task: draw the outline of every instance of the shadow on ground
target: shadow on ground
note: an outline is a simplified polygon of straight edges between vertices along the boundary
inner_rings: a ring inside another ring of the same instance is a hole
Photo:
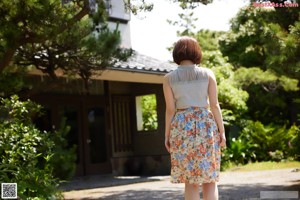
[[[260,191],[298,191],[300,194],[300,184],[290,186],[276,186],[254,185],[219,185],[219,200],[256,200],[260,199]],[[156,200],[161,199],[168,200],[183,200],[183,194],[181,191],[163,190],[154,191],[152,190],[125,190],[127,191],[116,193],[97,199],[100,200]],[[288,197],[283,199],[288,200]],[[88,198],[81,198],[84,199],[90,199]],[[294,198],[290,200],[295,200]],[[275,200],[277,199],[272,199]]]
[[[159,181],[162,179],[159,177],[152,177],[132,176],[116,176],[106,175],[108,176],[102,175],[96,175],[92,176],[78,177],[70,181],[61,183],[59,187],[62,191],[81,190],[100,188],[105,187],[118,186],[122,185],[138,183],[155,181]]]

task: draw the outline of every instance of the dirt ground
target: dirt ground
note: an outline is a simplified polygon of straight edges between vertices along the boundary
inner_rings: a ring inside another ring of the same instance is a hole
[[[275,198],[268,197],[269,199],[285,199],[285,200],[289,199],[293,200],[296,199],[300,199],[300,169],[282,169],[280,170],[254,171],[255,172],[222,172],[221,175],[219,184],[219,200],[245,200],[266,199],[267,197],[262,198],[261,193],[266,191],[273,192],[281,192],[278,194],[285,194],[282,196],[278,196]],[[86,181],[79,181],[73,185],[73,190],[69,187],[68,191],[63,193],[65,199],[78,199],[119,200],[152,200],[156,199],[173,200],[183,200],[184,184],[172,184],[169,182],[170,176],[164,176],[162,177],[152,177],[151,179],[143,180],[137,183],[128,182],[118,186],[104,187],[107,185],[117,185],[115,184],[110,184],[109,179],[104,180],[100,178],[98,180],[94,180],[95,184],[91,184]],[[285,196],[287,191],[292,191],[293,196]],[[97,183],[103,182],[104,183],[97,186]],[[81,189],[85,187],[90,189]]]

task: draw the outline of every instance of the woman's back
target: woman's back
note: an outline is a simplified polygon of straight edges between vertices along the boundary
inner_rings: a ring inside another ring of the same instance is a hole
[[[167,74],[167,78],[174,95],[175,104],[177,109],[181,109],[191,107],[208,107],[208,84],[209,82],[208,77],[209,69],[198,67],[195,65],[188,65],[186,66],[181,66],[172,72]]]

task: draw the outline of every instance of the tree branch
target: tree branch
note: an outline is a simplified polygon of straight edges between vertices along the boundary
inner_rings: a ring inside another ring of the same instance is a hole
[[[24,45],[28,43],[41,43],[49,39],[50,38],[45,37],[41,37],[37,35],[32,33],[31,32],[30,36],[26,30],[25,32],[20,38],[16,40],[16,47],[11,48],[13,47],[7,49],[4,53],[2,58],[0,58],[0,73],[2,73],[5,68],[9,65],[18,47]],[[76,22],[80,20],[86,15],[89,13],[89,4],[88,0],[84,0],[84,4],[81,10],[72,18],[65,24],[61,26],[58,30],[57,34],[59,34],[72,27]]]

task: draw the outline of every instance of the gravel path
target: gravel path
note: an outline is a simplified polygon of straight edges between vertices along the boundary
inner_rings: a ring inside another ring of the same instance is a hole
[[[283,169],[281,170],[258,171],[250,172],[221,172],[221,180],[219,183],[219,190],[220,200],[251,200],[260,199],[261,191],[294,191],[293,194],[299,197],[290,199],[300,199],[300,169]],[[184,184],[170,184],[168,175],[163,177],[152,177],[152,179],[144,180],[145,182],[107,187],[95,187],[91,189],[74,190],[63,192],[65,199],[87,199],[110,200],[156,200],[160,199],[169,200],[182,200],[183,198]],[[75,184],[78,186],[81,184],[82,188],[89,183],[82,181]],[[279,195],[277,199],[289,199],[285,197],[279,198]],[[105,184],[109,184],[108,179],[107,179]],[[274,200],[277,198],[271,198]]]

